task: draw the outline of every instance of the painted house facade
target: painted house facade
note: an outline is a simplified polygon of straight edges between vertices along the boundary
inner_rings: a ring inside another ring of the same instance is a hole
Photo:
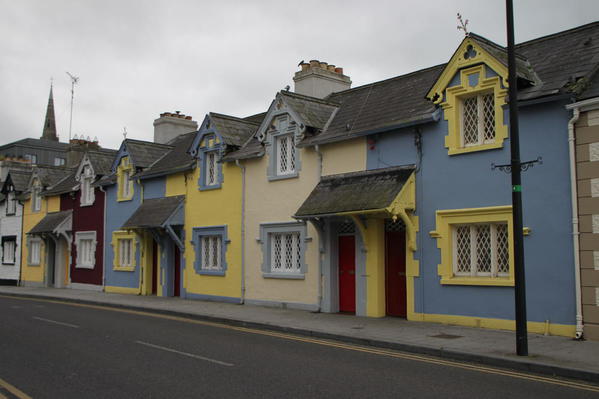
[[[1,242],[0,253],[1,260],[0,269],[0,280],[10,284],[17,284],[20,278],[21,262],[22,231],[23,217],[23,204],[18,200],[23,192],[27,190],[27,186],[31,176],[31,172],[30,168],[12,168],[8,173],[3,183],[1,193],[2,198],[0,202],[0,238]]]

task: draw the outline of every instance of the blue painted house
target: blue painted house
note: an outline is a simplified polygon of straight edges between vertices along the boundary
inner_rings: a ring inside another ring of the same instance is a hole
[[[507,49],[478,35],[470,34],[465,37],[448,63],[329,95],[324,99],[339,106],[322,131],[298,144],[302,146],[328,145],[357,137],[366,137],[367,152],[366,171],[324,176],[295,214],[296,218],[312,222],[321,233],[325,255],[321,265],[324,290],[321,304],[323,311],[340,311],[349,297],[357,314],[376,317],[391,315],[416,320],[514,330],[514,259],[510,175],[492,166],[510,163],[507,88]],[[565,108],[590,85],[598,65],[587,57],[598,50],[589,44],[599,40],[598,22],[517,45],[518,97],[522,161],[543,159],[523,173],[524,235],[529,331],[570,336],[577,335],[577,290],[573,235],[568,125],[572,114]]]

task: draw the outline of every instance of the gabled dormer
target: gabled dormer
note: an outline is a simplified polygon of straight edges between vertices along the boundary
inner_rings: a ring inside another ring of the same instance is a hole
[[[95,198],[94,188],[93,184],[95,180],[96,174],[92,163],[88,154],[86,153],[82,159],[75,175],[75,180],[79,183],[80,195],[80,206],[89,206],[93,205]]]
[[[6,179],[2,185],[1,193],[5,196],[5,216],[11,216],[16,214],[17,206],[16,192],[14,183],[12,182],[12,178],[9,172]]]
[[[301,162],[299,148],[300,144],[304,138],[315,135],[322,131],[326,126],[337,107],[327,101],[286,91],[282,91],[277,94],[255,136],[265,146],[269,159],[269,164],[267,173],[269,180],[276,180],[297,177],[301,169]]]
[[[198,160],[198,165],[200,169],[200,175],[198,183],[199,190],[206,190],[220,188],[224,179],[223,173],[222,160],[223,156],[240,148],[256,131],[259,125],[255,122],[227,115],[212,112],[206,115],[188,152]]]
[[[122,143],[112,164],[111,172],[116,176],[117,188],[117,201],[128,201],[132,199],[134,195],[134,184],[132,178],[133,175],[148,167],[167,152],[172,149],[173,146],[132,139],[125,139]]]
[[[469,34],[464,39],[428,93],[426,98],[441,106],[448,124],[448,130],[445,143],[449,155],[492,149],[503,148],[504,140],[509,136],[504,114],[504,107],[507,101],[508,83],[507,53],[504,48],[475,34]],[[534,76],[525,59],[518,57],[518,77],[529,84],[534,81]]]
[[[35,213],[39,212],[41,210],[42,198],[41,194],[43,189],[42,184],[39,178],[35,172],[34,173],[30,182],[31,204],[31,211]]]

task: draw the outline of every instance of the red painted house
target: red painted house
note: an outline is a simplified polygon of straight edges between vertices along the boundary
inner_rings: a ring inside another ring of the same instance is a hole
[[[61,181],[46,194],[60,195],[60,210],[72,210],[72,224],[69,266],[69,288],[102,290],[103,286],[104,268],[104,225],[105,193],[98,187],[94,183],[103,176],[109,174],[116,151],[102,149],[85,152],[75,172]]]

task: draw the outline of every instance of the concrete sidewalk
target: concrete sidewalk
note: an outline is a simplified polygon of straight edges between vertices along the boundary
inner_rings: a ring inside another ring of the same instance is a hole
[[[288,332],[394,349],[408,352],[428,354],[456,360],[460,360],[569,378],[581,379],[599,383],[599,342],[574,340],[569,338],[529,334],[529,357],[519,357],[515,355],[515,333],[504,331],[463,327],[410,321],[394,318],[368,318],[337,314],[315,313],[304,311],[173,298],[127,295],[69,289],[14,287],[0,286],[0,295],[58,299],[75,302],[99,304],[185,316],[201,319]]]

